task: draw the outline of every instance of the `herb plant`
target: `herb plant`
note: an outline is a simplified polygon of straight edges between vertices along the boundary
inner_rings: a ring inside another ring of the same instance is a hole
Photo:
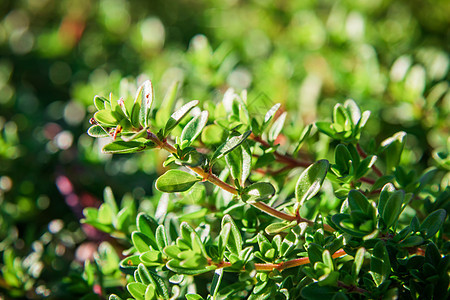
[[[221,103],[194,100],[183,104],[177,101],[178,84],[172,84],[158,109],[153,108],[154,93],[152,83],[146,80],[139,88],[134,99],[95,96],[94,103],[97,111],[91,120],[89,135],[110,141],[101,150],[106,153],[125,154],[159,150],[164,156],[164,173],[156,180],[152,206],[136,208],[133,201],[123,201],[119,208],[109,187],[105,191],[105,202],[98,208],[84,209],[84,222],[110,234],[117,242],[115,248],[122,251],[124,258],[113,268],[110,262],[119,262],[111,245],[104,246],[104,260],[94,262],[98,267],[88,277],[108,291],[101,265],[116,279],[124,278],[116,272],[119,268],[127,280],[121,283],[127,290],[110,295],[110,300],[131,297],[135,299],[300,299],[340,299],[387,298],[418,299],[447,298],[449,294],[448,214],[450,192],[443,169],[432,167],[421,171],[401,162],[407,136],[405,132],[399,132],[381,142],[368,138],[364,144],[360,142],[370,115],[369,111],[362,112],[354,100],[348,100],[333,107],[331,121],[318,121],[303,128],[292,128],[289,116],[280,104],[275,104],[264,114],[254,112],[245,91],[239,94],[228,89]]]

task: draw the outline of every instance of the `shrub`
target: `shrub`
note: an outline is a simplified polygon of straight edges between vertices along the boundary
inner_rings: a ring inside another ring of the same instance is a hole
[[[222,103],[191,101],[173,110],[178,86],[173,84],[158,110],[153,108],[153,88],[150,81],[145,81],[138,90],[135,99],[93,98],[97,109],[88,132],[92,137],[113,139],[101,149],[104,153],[123,154],[151,150],[169,153],[163,164],[166,171],[155,182],[156,189],[149,208],[139,211],[125,201],[120,210],[109,189],[105,190],[105,201],[99,209],[89,208],[84,211],[84,222],[110,234],[124,247],[124,258],[115,266],[109,265],[108,272],[119,269],[126,275],[128,291],[134,299],[176,298],[184,296],[188,299],[210,299],[233,298],[265,299],[271,297],[285,299],[330,297],[334,299],[397,297],[408,299],[448,297],[449,276],[448,271],[448,223],[444,225],[449,207],[450,190],[443,179],[445,173],[434,167],[422,170],[400,163],[407,136],[405,132],[399,132],[381,142],[359,143],[371,112],[363,111],[352,99],[333,107],[331,121],[322,121],[299,128],[278,103],[263,114],[253,113],[246,92],[226,91]],[[128,296],[125,292],[111,295],[110,300]],[[99,268],[96,276],[103,276],[103,269]]]

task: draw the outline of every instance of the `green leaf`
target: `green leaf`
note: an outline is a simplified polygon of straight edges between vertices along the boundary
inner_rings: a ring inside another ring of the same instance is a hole
[[[206,216],[209,212],[209,209],[207,208],[202,208],[202,209],[186,214],[181,215],[179,219],[180,221],[195,220],[199,220]]]
[[[391,195],[395,192],[395,188],[392,183],[387,183],[382,189],[380,193],[377,209],[378,209],[379,215],[381,215],[381,217],[384,213],[385,207],[388,200]]]
[[[98,214],[98,209],[97,209],[93,207],[87,207],[83,209],[83,213],[84,217],[88,220],[97,220]]]
[[[412,220],[411,218],[410,227],[412,232],[414,233],[419,231],[420,229],[420,223],[417,217],[418,216],[413,216]]]
[[[122,135],[121,137],[123,141],[127,142],[132,141],[139,138],[143,138],[147,137],[147,128],[144,128],[139,131],[134,133],[131,135]]]
[[[205,127],[202,133],[201,138],[202,142],[207,145],[214,145],[222,143],[226,136],[226,132],[219,125],[213,124]]]
[[[443,224],[446,218],[446,211],[443,209],[438,209],[429,215],[422,223],[420,227],[420,233],[425,237],[423,238],[428,239],[434,236],[439,230]]]
[[[102,148],[102,152],[104,153],[113,154],[123,154],[139,152],[144,150],[148,148],[149,149],[154,148],[157,146],[151,142],[147,143],[140,142],[136,141],[131,141],[127,142],[123,141],[115,141],[111,143],[106,145]]]
[[[314,243],[310,243],[307,250],[309,259],[311,264],[313,265],[317,262],[321,262],[322,261],[323,251],[324,251],[322,247],[319,245]]]
[[[389,198],[387,201],[383,211],[382,218],[387,228],[389,228],[394,225],[397,221],[401,212],[404,198],[405,194],[403,190],[398,190],[400,191],[395,191]]]
[[[372,232],[364,231],[360,230],[356,228],[355,227],[351,219],[349,214],[336,214],[331,217],[332,222],[341,230],[344,232],[356,237],[362,238]]]
[[[275,189],[272,184],[271,184],[267,182],[259,182],[252,184],[244,189],[241,195],[243,201],[247,202],[251,202],[264,201],[270,199],[275,193]]]
[[[178,256],[181,252],[180,248],[178,246],[174,245],[169,245],[164,249],[164,253],[168,256],[172,258],[178,258]]]
[[[399,243],[399,246],[407,248],[417,246],[423,244],[424,240],[423,238],[419,236],[414,235],[405,239]]]
[[[191,267],[189,264],[189,267],[185,267],[181,266],[179,261],[177,260],[172,259],[165,265],[171,270],[179,274],[192,275],[197,275],[205,273],[216,269],[217,267],[214,265],[206,266],[206,265],[199,268]],[[202,261],[200,264],[195,261],[195,258],[192,259],[192,265],[202,265],[202,264],[207,262],[205,258],[203,263]],[[189,262],[187,262],[183,265],[188,265]]]
[[[120,262],[119,264],[120,270],[126,274],[133,275],[139,264],[141,262],[139,257],[141,257],[138,255],[134,255],[126,258],[121,261]]]
[[[97,95],[94,98],[94,104],[97,109],[98,110],[102,110],[108,107],[104,104],[110,102],[107,98]]]
[[[127,285],[127,289],[129,292],[135,299],[140,300],[145,300],[144,296],[146,291],[147,285],[144,284],[139,282],[132,282]]]
[[[400,161],[401,155],[404,147],[405,141],[406,132],[401,131],[395,134],[391,137],[383,141],[380,145],[383,147],[383,151],[385,155],[386,165],[386,169],[389,171],[393,171]]]
[[[99,207],[98,214],[98,219],[97,217],[98,222],[102,223],[103,224],[112,224],[113,218],[113,211],[111,207],[105,203]]]
[[[197,294],[186,294],[186,299],[189,300],[203,300],[205,299],[201,296]]]
[[[150,250],[143,253],[139,256],[140,261],[146,265],[147,266],[158,266],[162,264],[162,257],[161,252],[154,250]]]
[[[357,132],[359,133],[363,127],[364,127],[368,120],[371,114],[371,112],[369,111],[364,111],[360,119],[357,124],[358,129]]]
[[[370,204],[368,200],[360,191],[356,190],[351,190],[348,195],[348,200],[349,206],[352,212],[356,211],[360,211],[367,215],[370,215],[370,213],[373,208]]]
[[[338,137],[335,130],[332,126],[332,123],[328,122],[316,122],[315,125],[319,131],[329,136],[334,139],[338,139]]]
[[[95,138],[104,137],[108,137],[109,135],[104,128],[100,125],[92,125],[88,130],[88,135]]]
[[[268,139],[270,142],[274,142],[280,133],[284,126],[285,121],[287,116],[287,112],[282,113],[273,124],[270,129],[268,135]]]
[[[386,249],[385,245],[383,241],[379,241],[374,247],[370,265],[370,272],[377,286],[384,282],[388,277],[391,271],[391,267],[388,253]]]
[[[223,277],[223,268],[222,268],[215,271],[211,284],[210,293],[214,300],[218,293],[221,281]]]
[[[358,276],[363,264],[364,260],[364,255],[366,251],[365,248],[362,247],[358,249],[355,256],[352,267],[352,275],[355,282],[357,282],[357,280]]]
[[[319,283],[315,282],[308,285],[304,287],[301,291],[301,296],[305,299],[309,300],[326,299],[330,299],[335,295],[338,290],[336,287],[328,286],[320,286]]]
[[[362,160],[356,170],[354,177],[356,178],[360,178],[366,174],[374,164],[376,162],[377,158],[377,156],[373,155],[369,155],[369,156]]]
[[[111,300],[122,300],[120,297],[114,294],[111,294],[108,299]]]
[[[435,266],[436,267],[438,267],[439,264],[442,258],[441,259],[441,255],[436,245],[432,242],[430,242],[427,246],[425,253],[425,257],[426,261],[427,262]]]
[[[139,117],[139,122],[141,126],[145,128],[149,127],[150,123],[149,120],[151,109],[152,104],[154,99],[153,91],[153,87],[151,82],[150,80],[146,80],[139,88],[137,94],[135,102],[139,102],[140,104]]]
[[[186,192],[184,192],[184,197],[182,201],[182,202],[186,204],[203,204],[206,198],[206,189],[204,184],[203,183],[199,183],[197,184],[196,184],[190,189]]]
[[[94,114],[94,119],[98,122],[102,124],[103,126],[112,127],[118,125],[119,121],[117,114],[110,110],[103,109],[98,111]]]
[[[287,229],[291,228],[297,225],[297,221],[293,221],[289,223],[283,222],[279,222],[273,223],[269,225],[265,228],[265,232],[270,235],[276,234],[286,230]]]
[[[330,272],[325,274],[319,277],[318,282],[319,285],[322,286],[336,286],[339,278],[340,273],[337,271],[332,271]]]
[[[272,106],[266,114],[264,120],[264,124],[266,124],[270,122],[270,121],[273,117],[277,111],[281,106],[281,103],[276,103],[276,104]]]
[[[333,300],[349,300],[349,299],[344,292],[338,292],[330,299]]]
[[[181,107],[181,108],[174,112],[166,123],[163,133],[164,137],[167,137],[170,132],[177,126],[185,115],[192,109],[199,104],[199,100],[194,100],[187,103]]]
[[[394,176],[392,175],[386,175],[379,177],[372,186],[371,188],[371,192],[382,188],[382,187],[388,183],[391,183],[394,178]]]
[[[164,282],[158,275],[153,273],[150,271],[141,263],[142,264],[139,264],[138,268],[135,273],[135,280],[140,281],[146,285],[153,286],[153,290],[149,292],[147,287],[145,294],[147,298],[147,296],[148,292],[154,296],[156,291],[163,299],[169,299],[169,295],[168,290]]]
[[[196,182],[201,181],[196,176],[180,170],[169,170],[161,176],[156,180],[156,187],[159,191],[169,193],[186,191],[193,186]]]
[[[222,225],[220,226],[224,227],[227,223],[231,225],[231,233],[228,239],[228,242],[227,247],[230,252],[236,255],[240,255],[239,254],[242,249],[242,247],[243,243],[241,234],[238,227],[236,225],[230,215],[225,215],[222,220]]]
[[[109,186],[104,189],[103,196],[104,202],[110,206],[112,210],[113,213],[116,214],[118,213],[118,209],[111,187],[110,188]]]
[[[223,259],[223,256],[227,245],[231,230],[231,224],[229,223],[225,223],[222,227],[219,235],[218,250],[218,257],[219,259]]]
[[[308,137],[310,133],[313,126],[313,124],[310,124],[304,128],[300,136],[299,140],[295,149],[293,152],[293,156],[296,156],[298,152],[301,148],[304,142]]]
[[[131,115],[130,120],[131,123],[134,128],[140,128],[141,126],[139,118],[140,118],[141,103],[137,97],[134,101],[130,115]],[[145,126],[144,128],[146,128]]]
[[[194,150],[195,151],[191,151],[182,158],[184,159],[175,159],[175,162],[180,165],[194,167],[199,166],[203,164],[206,158],[206,156],[205,155]]]
[[[138,269],[135,271],[139,274],[139,278],[142,280],[140,281],[146,285],[149,285],[153,281],[149,272],[147,268],[141,263],[138,265]]]
[[[334,264],[329,250],[324,250],[322,254],[322,260],[325,265],[332,271],[334,270]]]
[[[297,243],[297,236],[291,230],[286,236],[283,240],[281,246],[280,255],[285,256],[286,256],[296,247]]]
[[[159,250],[162,251],[168,244],[167,236],[166,234],[164,225],[159,225],[156,231],[156,236],[155,234],[156,240],[156,242]]]
[[[350,99],[349,99],[344,102],[344,106],[349,113],[352,122],[355,126],[358,123],[361,118],[361,112],[358,106],[354,100]]]
[[[209,115],[208,111],[202,111],[201,114],[193,118],[184,128],[181,135],[181,142],[180,144],[184,145],[184,147],[188,146],[200,135],[208,120]],[[183,144],[184,141],[187,141],[187,144]]]
[[[154,286],[152,285],[148,285],[146,290],[145,293],[145,300],[150,300],[157,299],[156,290]]]
[[[343,175],[349,172],[350,167],[351,159],[352,161],[351,155],[349,151],[345,145],[341,144],[340,144],[336,147],[335,152],[335,163],[337,167],[341,174],[339,175]]]
[[[233,179],[238,180],[239,184],[243,186],[250,173],[251,165],[251,161],[252,159],[250,149],[246,141],[241,146],[234,151],[230,152],[225,156],[226,162],[231,172]]]
[[[155,219],[149,215],[142,212],[138,214],[137,219],[137,227],[139,231],[149,237],[154,237],[157,227],[159,226]]]
[[[326,176],[329,165],[329,162],[326,160],[320,160],[315,163],[307,168],[300,176],[298,180],[296,185],[295,194],[296,198],[300,205],[301,205],[306,201],[310,199],[316,195],[319,191],[324,180]]]
[[[214,153],[211,159],[211,164],[217,160],[221,158],[235,149],[243,143],[248,137],[251,133],[251,131],[247,131],[241,135],[231,137],[224,143],[220,146],[218,148]]]
[[[131,236],[133,244],[137,250],[141,253],[143,253],[149,251],[151,246],[153,247],[154,242],[146,235],[140,232],[134,231]]]
[[[191,233],[193,233],[195,232],[193,228],[186,222],[182,222],[180,225],[180,229],[181,237],[177,239],[177,243],[180,247],[180,249],[184,249],[184,250],[188,249],[192,249],[191,237]],[[179,243],[181,241],[183,241],[182,246],[180,243],[180,246]]]
[[[339,103],[334,106],[333,113],[333,120],[334,124],[333,125],[335,129],[339,132],[343,131],[347,131],[351,129],[351,119],[347,111],[342,104]]]

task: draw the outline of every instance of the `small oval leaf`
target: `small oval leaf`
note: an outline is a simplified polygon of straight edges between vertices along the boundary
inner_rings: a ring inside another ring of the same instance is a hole
[[[438,209],[429,215],[422,223],[420,227],[420,233],[426,238],[424,239],[428,239],[432,237],[437,233],[444,222],[446,218],[446,211],[443,209]]]
[[[196,176],[180,170],[169,170],[157,179],[156,183],[156,187],[159,191],[169,193],[186,191],[193,186],[196,182],[201,181]]]
[[[87,133],[92,137],[98,138],[101,137],[108,137],[109,135],[104,128],[100,125],[94,125],[89,128]]]
[[[221,158],[235,149],[245,141],[251,133],[251,131],[248,131],[240,135],[234,136],[228,139],[225,143],[218,147],[218,148],[213,155],[211,160],[211,164],[215,161]]]
[[[260,201],[264,201],[270,199],[275,193],[275,189],[272,184],[271,184],[267,182],[258,182],[249,186],[244,189],[241,195],[242,199],[246,202],[250,201],[253,202]]]
[[[153,94],[153,88],[152,84],[150,80],[146,80],[140,87],[138,90],[135,102],[140,102],[139,121],[142,127],[148,127],[150,123],[149,118],[154,97]]]
[[[136,141],[131,141],[127,142],[123,141],[115,141],[111,143],[106,145],[102,148],[102,152],[104,153],[115,154],[120,154],[133,153],[137,152],[142,151],[147,148],[153,148],[156,146],[155,145],[151,143],[148,144]]]
[[[199,100],[194,100],[189,102],[184,105],[179,109],[173,113],[167,122],[164,129],[164,136],[167,137],[167,136],[179,123],[186,114],[192,109],[199,104]]]
[[[181,135],[181,145],[185,140],[189,142],[185,145],[188,146],[199,136],[206,124],[207,123],[209,114],[208,111],[202,111],[201,114],[193,118],[184,128]]]
[[[295,191],[295,195],[298,202],[302,205],[306,201],[310,199],[316,195],[319,191],[326,176],[328,169],[330,163],[326,160],[320,160],[315,163],[307,168],[301,175],[297,183]]]
[[[114,113],[110,110],[103,109],[98,111],[94,114],[94,119],[98,122],[105,126],[116,126],[119,122],[119,121],[115,113]]]

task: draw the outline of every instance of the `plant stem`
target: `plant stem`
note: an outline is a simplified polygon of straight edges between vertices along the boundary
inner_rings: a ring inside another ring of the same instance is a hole
[[[308,257],[301,257],[303,258],[299,258],[275,264],[273,263],[257,263],[254,265],[256,270],[259,271],[271,271],[275,269],[279,271],[283,271],[285,269],[291,268],[311,263]],[[340,257],[346,255],[345,250],[341,249],[337,251],[331,256],[334,258]],[[218,263],[218,268],[221,268],[230,267],[232,264],[228,262],[223,262],[219,264]]]
[[[364,159],[368,156],[367,155],[358,142],[356,145],[357,146],[357,150],[360,156]],[[376,174],[377,176],[382,177],[383,175],[383,174],[373,163],[372,168],[372,169]]]
[[[238,195],[238,190],[221,180],[215,175],[205,171],[200,167],[194,167],[186,166],[190,169],[199,175],[205,180],[209,181],[219,187],[234,195]],[[156,144],[162,149],[164,149],[169,152],[173,154],[177,153],[176,149],[166,141],[161,141],[157,136],[150,132],[148,132],[148,139],[152,140]]]
[[[357,287],[358,286],[348,285],[346,284],[341,281],[338,281],[337,283],[339,287],[345,288],[348,291],[346,292],[352,293],[352,292],[360,294],[364,294],[368,293],[368,291],[364,289]]]
[[[376,181],[373,179],[365,177],[361,177],[359,180],[359,181],[371,184],[373,185]]]
[[[270,215],[278,218],[284,220],[289,221],[293,221],[297,219],[296,216],[290,215],[275,209],[263,202],[254,202],[250,203],[249,201],[249,204],[265,212]]]
[[[313,162],[301,161],[300,161],[292,157],[285,154],[280,154],[279,152],[275,151],[273,154],[278,162],[286,164],[292,167],[305,167],[303,168],[309,167],[312,163]],[[261,137],[251,134],[249,138],[259,143],[265,147],[270,149],[271,145],[265,141],[261,139]]]
[[[297,220],[297,223],[307,222],[309,224],[314,224],[314,222],[297,216],[290,215],[275,209],[268,205],[262,202],[254,202],[249,204],[270,215],[280,219],[288,221],[292,221]],[[232,186],[223,181],[215,175],[205,171],[200,167],[194,167],[186,166],[190,169],[199,175],[204,179],[219,187],[228,192],[234,195],[239,195],[238,190]],[[178,153],[176,149],[166,141],[161,141],[156,135],[149,131],[147,133],[147,138],[156,144],[159,148],[164,149],[170,153],[174,154]],[[327,224],[323,224],[325,230],[330,232],[334,232],[335,230]]]

